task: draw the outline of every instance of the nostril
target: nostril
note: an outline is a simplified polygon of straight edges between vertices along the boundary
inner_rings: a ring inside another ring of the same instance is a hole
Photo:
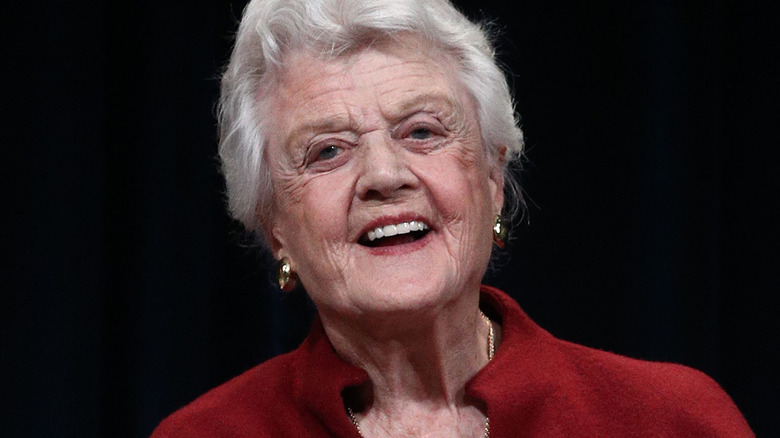
[[[415,189],[415,184],[405,184],[398,184],[368,187],[363,190],[358,189],[358,197],[364,201],[386,201],[401,197]]]
[[[375,201],[379,200],[379,201],[387,199],[392,195],[390,194],[385,195],[382,191],[375,189],[368,189],[361,197],[361,199],[367,201]]]
[[[387,199],[393,197],[396,192],[401,191],[412,186],[412,179],[411,172],[405,169],[389,169],[385,168],[378,171],[366,172],[361,176],[358,185],[358,189],[363,199],[370,200],[378,200]]]

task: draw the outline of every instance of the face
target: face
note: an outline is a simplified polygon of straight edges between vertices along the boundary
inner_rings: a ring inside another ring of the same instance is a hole
[[[481,139],[475,104],[454,76],[455,64],[448,58],[423,42],[411,39],[402,44],[378,45],[343,58],[327,61],[301,53],[291,53],[271,99],[273,131],[265,152],[273,183],[274,197],[271,218],[263,226],[276,258],[287,257],[321,313],[341,315],[405,311],[443,306],[469,294],[475,296],[490,257],[493,221],[503,202],[503,181],[499,163],[489,161]]]

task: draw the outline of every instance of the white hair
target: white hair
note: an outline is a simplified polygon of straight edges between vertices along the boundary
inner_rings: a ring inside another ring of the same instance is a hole
[[[523,136],[518,124],[506,78],[496,62],[486,27],[471,22],[447,0],[252,0],[244,11],[231,57],[222,79],[219,112],[220,137],[219,152],[226,181],[229,212],[250,231],[259,231],[259,225],[269,217],[273,193],[270,174],[263,158],[268,136],[264,96],[273,93],[274,76],[280,72],[286,54],[293,50],[304,50],[314,55],[333,58],[366,47],[374,41],[390,38],[401,33],[410,33],[425,38],[457,62],[459,80],[476,101],[482,138],[489,158],[496,159],[499,147],[507,147],[503,167],[506,196],[504,215],[511,219],[519,210],[521,199],[517,178],[510,170],[510,164],[520,158],[523,146]]]

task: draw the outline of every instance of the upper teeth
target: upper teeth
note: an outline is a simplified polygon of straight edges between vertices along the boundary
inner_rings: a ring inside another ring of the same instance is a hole
[[[429,227],[426,223],[419,221],[410,221],[392,225],[387,225],[382,227],[378,227],[373,230],[368,232],[368,238],[370,242],[383,237],[389,237],[402,234],[406,234],[413,231],[420,231],[429,229]]]

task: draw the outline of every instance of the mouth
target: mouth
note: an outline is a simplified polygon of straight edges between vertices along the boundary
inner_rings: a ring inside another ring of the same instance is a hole
[[[384,247],[407,244],[415,242],[423,238],[430,230],[430,226],[422,221],[417,220],[413,221],[405,221],[373,228],[362,235],[358,241],[359,244],[369,247]]]

